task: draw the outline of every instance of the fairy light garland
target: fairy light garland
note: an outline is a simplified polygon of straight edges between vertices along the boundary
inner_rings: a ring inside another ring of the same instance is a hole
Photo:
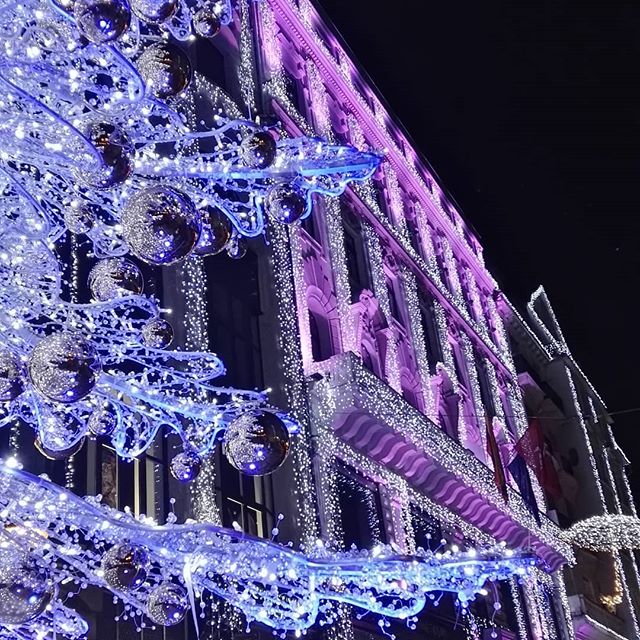
[[[293,416],[300,424],[300,433],[292,448],[292,453],[295,484],[296,516],[304,541],[309,544],[319,536],[318,517],[315,502],[315,495],[311,454],[308,449],[310,441],[309,422],[300,335],[300,329],[294,285],[294,267],[291,254],[289,230],[281,225],[274,224],[269,227],[270,248],[275,291],[277,298],[278,316],[280,331],[278,338],[287,403]]]
[[[335,200],[323,199],[324,220],[327,234],[329,257],[332,270],[337,308],[340,325],[343,351],[349,351],[358,354],[360,350],[357,341],[356,321],[351,311],[351,304],[352,294],[347,265],[344,231],[340,206],[339,202]]]
[[[384,316],[388,321],[392,318],[391,309],[384,270],[382,250],[379,237],[370,225],[363,223],[363,231],[370,263],[370,267],[373,290]],[[395,389],[398,393],[402,393],[397,348],[397,339],[390,326],[386,331],[388,339],[386,356],[384,367],[386,379],[391,388]]]

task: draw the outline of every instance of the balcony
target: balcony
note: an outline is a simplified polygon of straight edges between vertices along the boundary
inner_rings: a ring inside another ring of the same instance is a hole
[[[623,620],[587,598],[583,595],[571,595],[569,600],[572,617],[577,640],[625,640],[625,625]]]
[[[368,371],[355,355],[347,353],[335,356],[319,365],[317,373],[323,377],[310,380],[312,409],[320,425],[353,449],[402,477],[414,489],[447,508],[486,533],[515,547],[528,547],[554,570],[573,557],[570,547],[560,540],[560,529],[541,513],[542,526],[538,527],[519,493],[509,487],[507,504],[496,486],[492,471],[386,384]]]

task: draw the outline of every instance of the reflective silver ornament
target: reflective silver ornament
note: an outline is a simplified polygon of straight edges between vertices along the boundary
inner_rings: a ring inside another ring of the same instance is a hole
[[[55,586],[45,570],[38,568],[34,560],[15,546],[3,550],[0,554],[0,625],[13,626],[22,625],[33,620],[43,613],[55,594]]]
[[[201,468],[202,460],[195,452],[189,451],[185,451],[175,456],[171,461],[170,466],[170,470],[173,477],[181,482],[189,482],[196,478],[200,472]]]
[[[148,552],[143,548],[132,545],[127,542],[113,547],[104,555],[101,565],[105,580],[113,589],[124,592],[136,590],[144,584],[149,567],[149,559]]]
[[[155,96],[163,99],[175,96],[182,92],[189,84],[192,72],[191,64],[187,55],[183,50],[169,42],[159,42],[151,45],[145,49],[138,59],[136,64],[139,72],[150,92]]]
[[[253,476],[263,476],[273,472],[282,465],[288,454],[290,443],[290,436],[285,424],[278,416],[271,412],[260,410],[251,410],[242,414],[230,423],[224,435],[224,448],[225,454],[231,465],[243,473]]]
[[[221,252],[227,245],[231,238],[232,230],[232,226],[228,217],[218,208],[212,206],[208,206],[199,210],[201,218],[201,234],[195,249],[195,253],[202,256],[215,255]]]
[[[89,209],[85,207],[70,207],[65,210],[64,219],[64,223],[68,230],[75,234],[85,234],[91,230],[95,222],[95,217]]]
[[[164,22],[171,18],[176,12],[178,4],[177,0],[131,0],[131,8],[134,14],[143,20],[150,23],[157,24]]]
[[[52,400],[65,403],[73,403],[88,395],[94,388],[101,369],[100,360],[92,344],[80,335],[64,332],[51,335],[41,340],[31,352],[27,365],[29,375],[36,390],[43,395]]]
[[[0,401],[6,402],[14,399],[21,394],[24,389],[24,370],[20,359],[14,354],[6,349],[0,352]]]
[[[79,174],[80,178],[90,186],[100,189],[107,189],[123,182],[128,178],[132,170],[132,160],[134,149],[128,138],[122,129],[114,124],[102,122],[93,122],[86,128],[85,135],[96,150],[101,160],[101,166],[97,169],[80,169]]]
[[[201,225],[199,214],[190,198],[179,190],[166,186],[156,186],[138,192],[126,203],[121,216],[121,222],[123,229],[123,236],[133,254],[145,262],[156,265],[165,265],[177,262],[185,258],[194,248],[199,238]]]
[[[42,441],[40,437],[37,437],[34,442],[34,447],[41,455],[50,460],[55,461],[65,460],[79,453],[83,446],[86,438],[82,438],[71,446],[63,449],[56,449],[46,445]]]
[[[196,12],[193,18],[193,26],[196,33],[203,38],[213,38],[220,32],[222,24],[220,18],[217,14],[212,6],[208,4]]]
[[[179,624],[184,618],[189,608],[189,602],[186,590],[181,586],[169,583],[159,586],[150,594],[147,605],[148,614],[151,620],[157,624],[164,626],[173,626]]]
[[[118,425],[120,416],[118,407],[109,401],[104,401],[92,411],[87,421],[87,427],[94,436],[101,437],[110,436],[115,430]]]
[[[142,335],[145,346],[156,349],[162,349],[168,347],[172,342],[174,335],[173,328],[169,322],[160,318],[156,318],[149,321],[143,326]]]
[[[129,27],[131,16],[130,8],[127,0],[75,0],[74,7],[74,13],[79,30],[90,41],[99,44],[113,41],[120,37]]]
[[[124,258],[109,258],[99,261],[91,270],[88,277],[88,284],[94,298],[99,301],[103,302],[131,295],[138,295],[142,293],[144,284],[142,274],[137,266],[132,262]]]
[[[237,234],[231,238],[226,247],[227,254],[230,258],[235,259],[239,259],[243,258],[246,254],[248,249],[248,243],[247,239],[243,236]]]
[[[304,191],[291,185],[285,184],[281,184],[276,186],[269,191],[265,200],[265,210],[268,215],[279,222],[287,224],[291,224],[297,221],[309,211],[310,204]]]
[[[275,140],[269,132],[265,131],[260,131],[247,135],[242,141],[240,147],[240,156],[245,165],[258,169],[264,169],[271,165],[275,160],[277,152],[277,145]]]

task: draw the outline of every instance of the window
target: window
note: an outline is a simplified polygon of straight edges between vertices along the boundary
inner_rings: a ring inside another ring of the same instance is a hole
[[[386,284],[388,295],[390,310],[392,317],[396,320],[403,326],[405,325],[403,315],[402,302],[403,296],[399,290],[400,284],[397,278],[393,277],[386,277]]]
[[[166,467],[168,440],[160,435],[154,444],[143,454],[129,462],[119,458],[113,448],[105,442],[98,443],[97,452],[99,492],[103,495],[103,503],[120,510],[128,506],[136,516],[142,514],[152,517],[161,523],[165,520],[167,512],[166,498],[169,493],[169,478]]]
[[[337,482],[343,534],[343,541],[345,548],[349,548],[353,545],[361,549],[370,549],[378,543],[386,543],[385,529],[383,525],[382,508],[378,487],[374,482],[368,480],[352,468],[345,465],[340,465],[337,474]]]
[[[330,323],[328,318],[322,313],[312,308],[310,303],[309,308],[310,334],[313,360],[316,362],[321,362],[328,359],[334,355],[333,341]]]
[[[223,526],[232,528],[236,522],[245,533],[260,537],[268,537],[270,533],[270,524],[269,519],[272,491],[272,481],[270,476],[256,477],[243,475],[230,465],[225,456],[218,453],[216,457],[216,466],[219,471],[216,475],[216,480],[221,483],[217,488],[221,496],[221,514]]]
[[[496,414],[493,396],[491,391],[487,367],[492,366],[490,362],[485,362],[477,352],[474,355],[475,364],[477,372],[481,399],[487,415],[489,418],[493,418]]]
[[[345,251],[347,263],[347,268],[350,285],[352,302],[357,302],[363,289],[372,289],[368,257],[362,231],[362,226],[359,219],[349,208],[345,206],[342,211],[343,224],[345,241]]]
[[[419,296],[421,323],[426,342],[427,354],[429,364],[430,374],[435,376],[436,370],[436,364],[443,361],[443,357],[438,330],[433,299],[425,292],[420,291]]]

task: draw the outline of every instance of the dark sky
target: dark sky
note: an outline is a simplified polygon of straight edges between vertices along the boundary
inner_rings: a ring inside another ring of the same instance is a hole
[[[538,283],[545,285],[573,354],[613,412],[640,407],[639,267],[640,133],[640,5],[634,0],[536,0],[468,0],[319,0],[359,60],[480,235],[488,265],[509,297],[521,310]],[[640,502],[640,412],[616,417],[615,434],[634,465],[635,502]]]

